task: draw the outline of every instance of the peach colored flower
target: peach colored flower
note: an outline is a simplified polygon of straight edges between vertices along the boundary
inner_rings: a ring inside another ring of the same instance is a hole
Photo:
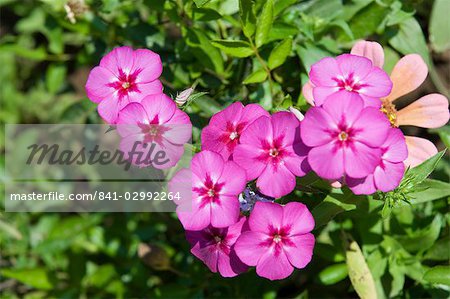
[[[388,117],[393,127],[408,125],[426,128],[438,128],[444,126],[449,120],[448,100],[445,96],[435,93],[424,96],[404,108],[397,111],[394,102],[399,98],[411,92],[416,89],[423,83],[427,76],[428,72],[428,67],[419,54],[410,54],[401,58],[394,67],[391,73],[390,78],[393,84],[391,92],[387,97],[382,99],[383,104],[381,109]],[[411,136],[405,136],[408,149],[408,157],[405,161],[405,165],[413,167],[421,163],[436,154],[438,151],[435,145],[427,139]],[[363,41],[359,41],[352,47],[351,54],[363,56],[370,59],[375,66],[382,67],[384,63],[384,54],[382,46],[375,42]],[[312,85],[308,82],[303,87],[302,92],[308,103],[314,105],[314,100],[312,96]]]

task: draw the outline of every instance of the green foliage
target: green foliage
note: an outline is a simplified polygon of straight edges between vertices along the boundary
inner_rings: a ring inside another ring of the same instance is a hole
[[[311,65],[321,58],[347,52],[357,39],[377,40],[385,49],[385,70],[389,72],[402,55],[419,52],[429,66],[431,81],[440,93],[448,92],[438,73],[440,62],[429,49],[439,52],[448,51],[448,4],[446,0],[424,1],[376,0],[269,0],[138,0],[8,1],[0,1],[2,12],[2,34],[0,38],[1,123],[101,123],[94,104],[86,98],[84,87],[89,71],[113,47],[123,45],[151,49],[161,55],[164,66],[163,81],[166,93],[173,96],[193,85],[196,91],[182,108],[190,115],[193,123],[193,148],[200,149],[200,132],[212,115],[234,102],[258,103],[272,112],[295,106],[303,111],[309,106],[300,93]],[[334,189],[312,175],[299,179],[296,192],[281,201],[301,201],[308,205],[316,221],[316,245],[312,262],[285,281],[272,282],[259,278],[253,270],[236,278],[224,279],[210,271],[190,254],[184,232],[175,215],[162,213],[71,214],[5,213],[0,215],[1,272],[0,279],[2,298],[273,298],[326,298],[368,296],[418,298],[444,298],[449,296],[449,183],[450,165],[444,151],[417,167],[409,170],[398,189],[383,195],[355,196],[346,188]],[[442,148],[450,145],[449,126],[440,129],[412,132],[433,140]],[[0,162],[2,182],[8,180],[2,155]],[[153,254],[142,254],[141,248],[158,248]],[[64,7],[67,3],[73,13],[72,20]],[[4,131],[1,131],[0,148],[4,149]]]

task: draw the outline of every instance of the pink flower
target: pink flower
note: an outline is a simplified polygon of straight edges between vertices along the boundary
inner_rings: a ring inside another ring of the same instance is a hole
[[[304,143],[312,148],[308,154],[308,161],[311,167],[320,177],[331,180],[336,180],[345,175],[354,178],[363,178],[372,173],[376,166],[380,164],[381,154],[380,146],[384,143],[390,128],[388,120],[377,108],[369,107],[365,108],[362,100],[358,95],[354,94],[349,97],[336,95],[329,97],[322,107],[313,107],[308,110],[302,123],[301,137]]]
[[[246,218],[242,216],[238,222],[226,228],[215,228],[210,226],[200,231],[186,231],[186,237],[192,247],[191,252],[192,254],[204,262],[213,273],[219,272],[224,277],[233,277],[247,270],[248,268],[237,256],[234,250],[234,245],[237,239],[245,228]]]
[[[252,212],[249,217],[248,224],[250,230],[243,232],[236,242],[235,249],[237,256],[246,264],[250,266],[256,266],[256,271],[259,276],[267,278],[271,280],[283,279],[292,274],[294,268],[304,268],[312,259],[315,238],[310,232],[314,227],[314,220],[311,214],[305,205],[297,202],[291,202],[284,206],[274,203],[269,203],[257,202]]]
[[[371,194],[378,190],[384,192],[388,192],[396,188],[400,183],[404,175],[405,167],[403,162],[407,157],[408,154],[404,136],[400,130],[395,128],[391,128],[385,141],[381,147],[382,153],[381,162],[375,169],[374,173],[369,175],[365,178],[360,179],[346,178],[346,182],[350,189],[356,194]]]
[[[139,49],[134,51],[129,47],[120,47],[113,50],[101,59],[100,65],[92,69],[89,75],[85,88],[89,99],[98,104],[98,111],[101,117],[108,123],[115,124],[117,117],[119,111],[128,104],[132,102],[140,102],[146,95],[158,94],[162,93],[163,88],[161,83],[158,79],[162,72],[162,64],[159,55],[147,49]]]
[[[438,128],[444,126],[449,120],[448,98],[440,94],[430,94],[422,97],[411,104],[397,111],[394,102],[399,98],[418,88],[423,83],[427,76],[428,70],[427,65],[418,54],[410,54],[401,58],[395,66],[390,76],[393,84],[393,88],[389,95],[382,99],[383,104],[382,110],[388,117],[394,127],[409,125],[427,128]],[[419,137],[405,136],[408,149],[408,157],[405,162],[406,166],[414,167],[431,157],[437,153],[437,149],[433,143],[428,140]],[[364,56],[372,60],[377,66],[382,67],[384,63],[384,57],[383,48],[377,42],[360,41],[353,46],[352,50],[352,54]]]
[[[239,142],[241,134],[252,122],[262,115],[269,116],[269,113],[263,109],[259,104],[250,104],[244,107],[240,101],[232,104],[225,109],[217,113],[212,117],[208,126],[203,129],[201,138],[202,140],[202,150],[210,150],[221,154],[224,159],[232,158],[233,151]]]
[[[140,166],[147,166],[151,165],[156,168],[161,169],[172,167],[179,161],[184,151],[184,144],[190,140],[192,135],[192,125],[188,115],[176,107],[176,105],[169,97],[164,94],[150,95],[145,98],[139,103],[136,102],[130,103],[120,111],[117,120],[117,129],[122,138],[120,148],[127,158],[131,158],[133,163]],[[133,152],[137,154],[130,154]]]
[[[184,169],[178,172],[171,181],[168,188],[173,192],[180,192],[182,199],[178,204],[177,211],[178,217],[186,230],[201,230],[210,225],[217,228],[227,227],[237,222],[239,217],[240,207],[238,196],[244,189],[246,184],[245,172],[234,161],[226,161],[217,153],[210,151],[202,151],[194,156],[191,162],[191,170]],[[189,190],[183,190],[183,188],[189,188]],[[190,196],[188,191],[192,191]]]
[[[388,95],[392,87],[392,83],[387,75],[381,68],[373,65],[370,59],[350,54],[344,54],[335,58],[327,57],[312,65],[309,75],[311,81],[305,85],[302,91],[307,100],[313,105],[321,106],[327,97],[338,94],[340,98],[349,97],[356,94],[360,96],[364,101],[365,106],[377,107],[381,106],[380,98]]]
[[[248,126],[241,136],[240,143],[236,148],[234,152],[233,158],[246,172],[247,180],[253,180],[257,178],[257,188],[265,195],[277,198],[289,193],[296,187],[296,176],[303,176],[310,170],[306,159],[308,148],[304,146],[300,138],[300,123],[296,117],[290,112],[278,112],[270,117],[262,116]]]

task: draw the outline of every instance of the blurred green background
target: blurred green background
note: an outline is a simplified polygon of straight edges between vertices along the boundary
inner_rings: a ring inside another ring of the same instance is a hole
[[[308,107],[300,92],[310,66],[321,58],[347,52],[357,39],[376,40],[384,46],[386,57],[385,68],[388,73],[401,56],[410,53],[419,53],[429,65],[429,78],[419,89],[401,100],[400,107],[428,93],[438,92],[448,96],[450,81],[450,35],[449,22],[450,0],[308,0],[241,1],[235,0],[135,0],[0,0],[0,76],[1,100],[0,121],[3,129],[5,123],[101,123],[94,104],[86,98],[84,87],[89,70],[113,47],[123,45],[151,49],[161,55],[164,67],[162,78],[166,93],[172,96],[194,84],[199,94],[186,109],[194,123],[193,143],[199,149],[199,134],[212,115],[233,101],[256,102],[273,112],[293,105],[304,111]],[[191,255],[182,227],[174,215],[167,213],[100,213],[94,214],[0,213],[0,293],[2,298],[280,298],[332,298],[357,297],[348,277],[343,234],[351,235],[358,243],[375,281],[379,298],[445,298],[450,295],[449,244],[449,191],[441,187],[438,191],[421,193],[413,205],[399,204],[384,219],[380,214],[383,202],[352,196],[337,200],[318,193],[296,191],[292,199],[304,201],[317,214],[321,204],[334,201],[335,209],[314,232],[317,238],[314,258],[305,270],[297,271],[287,280],[270,282],[257,276],[253,270],[236,278],[226,279],[210,272],[202,263]],[[442,150],[450,144],[449,125],[437,130],[406,128],[407,133],[428,138]],[[433,178],[448,181],[450,164],[447,157],[438,164]],[[262,36],[248,40],[255,28],[262,26]],[[3,153],[0,159],[3,182],[9,175],[3,171],[5,162]],[[4,152],[4,130],[0,131],[0,149]],[[5,198],[2,184],[0,206]]]

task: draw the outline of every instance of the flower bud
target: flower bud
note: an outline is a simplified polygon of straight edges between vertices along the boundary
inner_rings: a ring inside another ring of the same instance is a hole
[[[156,245],[150,244],[140,243],[138,249],[138,255],[145,265],[149,266],[154,269],[159,270],[166,270],[170,269],[170,260],[165,250],[161,247]]]
[[[302,121],[304,119],[304,115],[297,109],[291,106],[290,108],[289,106],[289,111],[295,115],[299,121]]]
[[[184,105],[187,101],[193,92],[195,90],[191,87],[186,89],[185,90],[178,94],[175,100],[176,103],[180,106]]]

